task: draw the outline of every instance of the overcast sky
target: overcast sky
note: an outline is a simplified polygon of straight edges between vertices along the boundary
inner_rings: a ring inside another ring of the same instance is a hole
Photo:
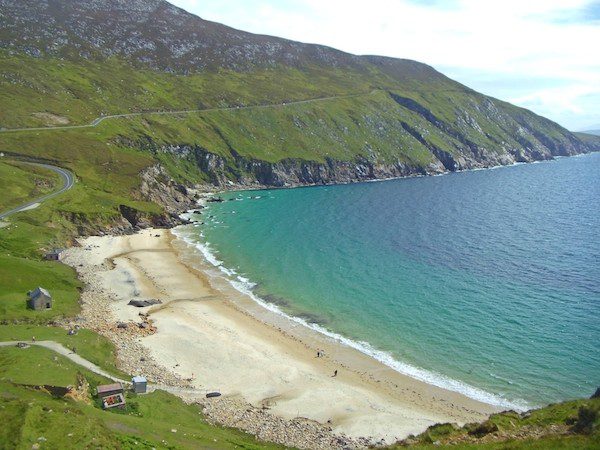
[[[374,54],[413,59],[429,64],[449,76],[481,92],[525,107],[554,120],[572,130],[600,128],[600,0],[366,0],[169,0],[175,4],[201,17],[247,31],[278,36],[300,41],[323,44],[356,54]]]

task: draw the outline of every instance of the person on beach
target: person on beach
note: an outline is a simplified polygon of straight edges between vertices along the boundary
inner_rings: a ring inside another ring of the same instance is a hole
[[[338,372],[337,368],[334,372],[333,377],[336,377],[338,373]]]

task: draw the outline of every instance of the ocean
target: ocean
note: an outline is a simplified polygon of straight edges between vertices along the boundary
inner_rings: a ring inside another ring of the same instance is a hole
[[[591,396],[600,382],[600,153],[546,162],[451,174],[346,185],[223,193],[224,203],[211,203],[196,219],[204,223],[177,228],[177,234],[194,246],[237,287],[272,308],[371,355],[404,374],[507,408],[523,409],[572,398]]]

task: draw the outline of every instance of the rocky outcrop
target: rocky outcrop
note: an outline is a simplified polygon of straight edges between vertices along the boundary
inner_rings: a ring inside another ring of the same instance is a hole
[[[441,173],[445,170],[442,164],[433,164],[426,168],[410,165],[400,162],[389,164],[372,162],[364,158],[359,158],[354,161],[340,161],[328,158],[323,162],[311,161],[289,158],[275,163],[244,157],[235,152],[230,159],[209,152],[202,147],[182,146],[162,146],[157,151],[169,153],[179,158],[187,159],[196,163],[200,171],[207,175],[213,185],[218,186],[227,186],[238,185],[242,186],[287,187],[324,184],[338,184],[398,177]]]
[[[440,166],[431,166],[428,171],[421,168],[407,165],[400,162],[393,164],[374,163],[362,158],[358,158],[354,161],[337,161],[329,158],[324,162],[306,161],[295,159],[286,159],[276,163],[271,163],[237,157],[233,162],[242,175],[236,181],[241,184],[246,185],[257,183],[265,186],[282,187],[323,184],[337,184],[416,175],[422,175],[428,173],[439,173],[443,171]]]
[[[197,192],[185,185],[176,182],[164,168],[163,166],[157,164],[147,168],[140,174],[141,184],[136,195],[139,199],[155,203],[163,207],[168,214],[176,214],[193,206],[198,197]]]
[[[363,157],[358,157],[352,161],[341,161],[327,158],[322,162],[289,158],[273,163],[256,159],[244,157],[234,152],[230,158],[214,154],[201,147],[181,145],[154,147],[151,151],[167,153],[178,158],[193,162],[203,174],[207,176],[213,186],[222,187],[290,187],[309,185],[338,184],[402,177],[432,175],[448,172],[513,164],[519,162],[529,162],[549,159],[564,154],[575,154],[587,149],[554,147],[554,152],[548,149],[533,149],[523,148],[511,153],[478,149],[478,157],[453,154],[431,146],[431,151],[435,158],[433,162],[426,166],[413,165],[399,161],[393,163],[373,161]]]

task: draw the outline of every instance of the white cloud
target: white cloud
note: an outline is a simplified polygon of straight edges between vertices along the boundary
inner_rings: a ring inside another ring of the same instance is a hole
[[[557,87],[536,90],[525,96],[511,96],[506,99],[535,109],[539,113],[564,120],[564,108],[573,116],[564,125],[575,127],[579,119],[584,120],[587,112],[580,100],[600,86],[600,59],[595,48],[600,40],[600,21],[576,21],[590,0],[457,0],[420,2],[407,0],[370,0],[366,2],[343,0],[261,0],[253,2],[238,0],[175,0],[174,3],[205,18],[252,32],[275,35],[301,41],[324,44],[357,54],[378,54],[419,60],[435,66],[460,68],[465,77],[459,80],[469,85],[468,71],[496,73],[499,81],[504,77],[524,76],[557,79]]]

